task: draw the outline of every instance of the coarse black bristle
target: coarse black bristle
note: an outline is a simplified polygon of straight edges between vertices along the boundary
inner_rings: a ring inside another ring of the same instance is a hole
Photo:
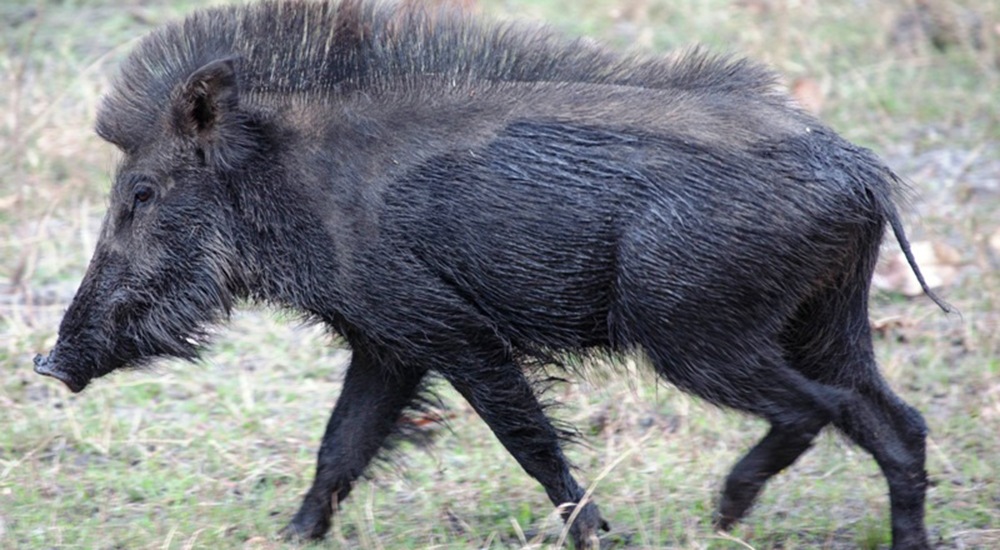
[[[325,2],[274,1],[206,9],[155,31],[143,39],[123,65],[112,91],[107,95],[98,114],[97,133],[117,144],[135,143],[145,129],[156,123],[172,92],[201,66],[222,58],[238,59],[242,105],[276,95],[293,93],[319,95],[362,87],[405,86],[408,77],[431,74],[448,77],[456,81],[569,82],[661,89],[692,90],[770,96],[775,102],[786,102],[785,95],[777,94],[776,75],[758,64],[696,50],[668,58],[618,54],[585,39],[568,39],[548,29],[526,24],[486,22],[457,11],[431,11],[417,7],[401,7],[391,3],[348,0],[339,3]]]

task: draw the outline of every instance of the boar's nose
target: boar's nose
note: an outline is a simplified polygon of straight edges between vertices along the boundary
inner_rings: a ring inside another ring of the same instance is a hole
[[[61,381],[74,393],[78,393],[84,389],[86,382],[81,383],[60,368],[51,358],[51,356],[43,356],[39,354],[34,357],[34,369],[36,373],[54,378]]]

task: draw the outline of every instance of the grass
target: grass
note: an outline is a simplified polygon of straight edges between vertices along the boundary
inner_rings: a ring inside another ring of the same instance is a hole
[[[283,548],[273,535],[290,517],[311,480],[315,449],[350,355],[316,327],[302,327],[275,313],[251,310],[237,315],[203,365],[165,363],[152,372],[119,374],[97,382],[80,396],[32,373],[29,359],[52,346],[61,313],[79,282],[94,245],[115,153],[91,133],[95,107],[118,63],[141,34],[200,5],[196,2],[12,2],[0,6],[3,42],[0,62],[0,313],[0,548]],[[907,3],[800,0],[481,1],[483,12],[544,20],[572,34],[583,34],[621,46],[656,52],[698,43],[767,61],[790,79],[814,80],[825,98],[821,116],[847,137],[880,151],[917,189],[910,236],[951,244],[960,254],[959,277],[944,293],[964,314],[946,318],[926,300],[876,294],[871,317],[903,319],[880,336],[876,346],[884,373],[903,398],[923,411],[930,425],[928,522],[935,544],[948,548],[1000,548],[1000,252],[988,247],[988,238],[1000,231],[1000,124],[996,35],[982,52],[960,43],[943,53],[920,41],[906,52],[889,44],[890,28]],[[886,486],[873,460],[832,432],[821,436],[814,449],[770,484],[751,516],[728,537],[709,527],[717,489],[729,466],[767,430],[763,422],[712,408],[652,379],[640,365],[554,388],[552,395],[563,404],[555,413],[587,435],[568,451],[614,529],[605,539],[609,546],[636,548],[881,548],[890,543]],[[541,489],[523,473],[461,399],[441,387],[450,420],[427,447],[410,447],[354,489],[323,548],[538,547],[557,543],[561,527]],[[972,2],[989,34],[1000,19],[1000,1]]]

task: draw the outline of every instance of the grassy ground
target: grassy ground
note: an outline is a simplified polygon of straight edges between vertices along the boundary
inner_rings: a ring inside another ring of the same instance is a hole
[[[153,372],[112,375],[78,396],[32,373],[29,358],[53,345],[59,318],[82,276],[96,237],[115,153],[90,132],[96,103],[122,55],[148,29],[197,7],[198,1],[159,3],[64,0],[40,4],[7,0],[0,10],[0,371],[0,548],[282,548],[273,535],[289,519],[311,479],[315,450],[349,355],[315,327],[303,327],[273,312],[249,311],[238,314],[203,365],[163,364]],[[989,237],[1000,238],[1000,115],[998,57],[1000,1],[964,3],[980,17],[984,49],[959,36],[942,52],[920,33],[908,38],[896,21],[911,3],[868,0],[575,0],[482,0],[484,12],[547,20],[557,27],[626,47],[659,51],[699,43],[765,60],[823,102],[821,116],[848,137],[877,150],[914,183],[917,195],[909,222],[911,237],[954,247],[958,278],[943,292],[964,314],[946,318],[926,300],[881,293],[874,298],[872,318],[884,320],[876,348],[886,376],[904,398],[924,412],[930,425],[928,523],[935,543],[947,548],[999,548],[1000,540],[1000,244],[991,249]],[[605,542],[628,548],[877,548],[889,544],[888,511],[885,484],[871,458],[833,433],[821,436],[814,450],[772,482],[752,515],[729,537],[712,532],[709,521],[718,487],[729,467],[767,428],[762,422],[711,408],[665,385],[656,385],[641,366],[554,389],[560,416],[588,436],[569,452],[613,527]],[[561,530],[541,489],[522,472],[465,404],[442,387],[450,428],[434,430],[434,445],[408,449],[370,482],[359,483],[323,548],[473,547],[537,547],[557,544]],[[965,17],[955,4],[942,4],[949,13]]]

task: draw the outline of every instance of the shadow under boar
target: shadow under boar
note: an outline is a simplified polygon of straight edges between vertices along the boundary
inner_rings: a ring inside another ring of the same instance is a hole
[[[770,72],[752,63],[694,51],[668,58],[628,57],[539,29],[479,22],[465,16],[349,0],[339,3],[272,3],[208,9],[151,33],[133,51],[99,110],[96,132],[124,152],[94,256],[48,357],[36,356],[36,370],[79,392],[94,378],[161,357],[197,358],[207,341],[206,330],[243,300],[304,312],[345,337],[353,352],[345,383],[320,445],[315,481],[284,534],[291,538],[320,538],[327,532],[333,511],[394,431],[403,410],[420,402],[428,375],[442,376],[464,396],[526,472],[539,481],[567,519],[581,503],[570,532],[577,548],[598,544],[597,531],[608,527],[573,476],[561,449],[561,434],[546,417],[526,367],[557,363],[561,353],[643,354],[664,379],[710,402],[769,420],[770,432],[739,461],[725,482],[716,523],[723,530],[744,516],[767,480],[802,456],[821,429],[831,424],[874,456],[888,481],[894,549],[928,548],[924,522],[926,426],[920,414],[892,393],[877,369],[867,315],[870,282],[885,228],[890,227],[917,274],[893,199],[902,183],[872,152],[849,143],[790,102]]]

